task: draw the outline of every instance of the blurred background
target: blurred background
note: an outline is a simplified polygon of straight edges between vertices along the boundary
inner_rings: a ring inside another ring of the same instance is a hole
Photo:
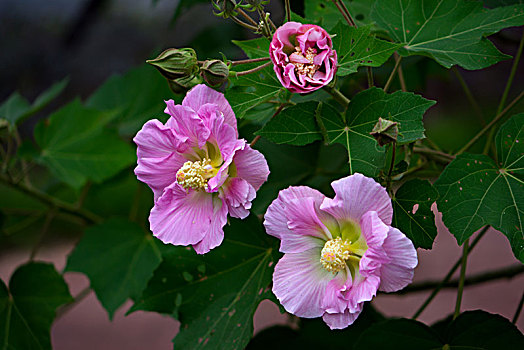
[[[148,0],[0,0],[0,101],[5,101],[15,90],[31,101],[53,83],[68,77],[69,83],[64,94],[21,126],[21,136],[30,136],[36,122],[58,107],[78,97],[85,100],[110,77],[140,66],[168,47],[194,47],[200,59],[221,57],[221,53],[232,59],[242,57],[242,53],[230,40],[247,40],[253,36],[232,22],[214,16],[209,1]],[[55,349],[171,349],[171,341],[178,328],[178,321],[157,314],[140,312],[124,317],[131,303],[124,304],[111,322],[91,291],[84,300],[57,320],[52,329],[52,341]],[[425,116],[427,135],[445,150],[456,150],[479,129],[478,114],[466,98],[456,74],[423,57],[409,57],[402,62],[409,90],[439,102]],[[6,281],[17,266],[27,260],[44,217],[37,217],[31,221],[21,213],[14,219],[11,210],[25,200],[0,185],[0,206],[3,214],[0,218],[0,278]],[[524,290],[524,278],[522,274],[517,277],[488,282],[465,288],[463,309],[470,310],[481,308],[511,319]],[[460,71],[480,106],[487,120],[493,117],[513,61],[509,60],[480,71]],[[439,231],[433,251],[419,250],[420,260],[415,277],[416,282],[441,279],[461,254],[461,250],[436,215]],[[519,265],[512,253],[508,241],[498,232],[490,230],[471,254],[468,264],[468,275]],[[53,262],[59,271],[64,268],[67,256],[82,233],[78,224],[56,219],[36,256],[37,260]],[[101,187],[93,186],[94,195],[86,205],[101,210],[127,211],[137,183],[129,168]],[[405,295],[380,295],[372,304],[386,315],[410,317],[430,292],[424,291]],[[451,290],[441,293],[419,319],[430,323],[445,317],[453,311],[455,292]],[[255,316],[255,332],[275,323],[291,322],[272,302],[264,301]],[[517,51],[523,28],[510,28],[490,37],[501,52],[512,55]],[[74,297],[90,283],[83,274],[67,272],[65,276]],[[342,87],[342,91],[349,96],[366,86],[365,75],[355,74],[353,82]],[[508,101],[524,89],[524,64],[520,63]],[[393,66],[392,58],[384,67],[374,70],[376,84],[382,87]],[[282,1],[271,0],[269,10],[276,25],[282,22]],[[148,191],[142,194],[140,206],[144,221],[153,202]],[[293,11],[303,15],[303,1],[292,1]],[[112,193],[115,208],[109,209],[102,194]],[[69,191],[57,185],[55,190],[67,198]],[[524,111],[524,105],[521,101],[513,111]],[[517,324],[520,330],[524,331],[524,316]],[[240,133],[249,140],[252,136],[246,131]],[[156,75],[155,69],[147,67],[148,72]],[[157,99],[175,98],[166,94]],[[149,86],[140,87],[146,95]],[[161,106],[155,113],[162,114]]]

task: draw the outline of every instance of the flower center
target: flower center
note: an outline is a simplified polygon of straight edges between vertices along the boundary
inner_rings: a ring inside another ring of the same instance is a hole
[[[296,46],[295,49],[296,51],[290,56],[291,62],[296,66],[296,72],[300,75],[305,75],[309,77],[309,78],[313,78],[313,76],[320,66],[314,64],[314,58],[317,54],[317,50],[311,47],[307,49],[305,53],[301,51],[300,47]]]
[[[360,256],[352,253],[350,246],[351,242],[344,240],[340,237],[327,241],[324,246],[321,252],[320,262],[324,268],[331,272],[335,273],[342,270],[346,267],[346,262],[351,256],[355,256],[359,258]]]
[[[205,190],[208,180],[215,175],[215,170],[211,164],[211,160],[207,158],[202,159],[204,160],[194,162],[190,161],[185,162],[181,168],[177,171],[176,175],[176,179],[179,184],[185,189],[190,188],[196,190]]]

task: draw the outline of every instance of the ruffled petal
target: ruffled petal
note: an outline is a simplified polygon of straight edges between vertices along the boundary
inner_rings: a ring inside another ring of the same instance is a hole
[[[418,263],[417,254],[416,250],[413,244],[402,232],[395,228],[390,228],[386,239],[383,246],[388,256],[391,260],[390,263],[382,265],[380,273],[381,275],[380,291],[391,292],[400,290],[412,282],[414,270]]]
[[[302,198],[292,199],[285,203],[286,209],[285,213],[288,220],[287,223],[288,228],[296,234],[306,236],[311,236],[319,238],[325,241],[332,238],[329,231],[319,217],[317,211],[323,198],[317,197],[308,197]]]
[[[223,192],[222,198],[224,198],[226,204],[230,215],[238,218],[243,219],[249,215],[249,210],[251,207],[251,202],[256,196],[256,191],[248,182],[240,178],[233,178],[228,180],[222,188]]]
[[[202,240],[193,246],[197,254],[204,254],[208,252],[212,249],[218,246],[222,243],[224,237],[224,233],[223,228],[227,221],[227,216],[228,212],[226,204],[220,198],[216,197],[213,200],[213,215],[210,227],[208,231],[205,235]]]
[[[322,301],[322,307],[326,312],[331,313],[343,313],[347,306],[347,301],[345,298],[345,292],[352,286],[352,281],[351,274],[347,271],[341,271],[335,275],[333,279],[327,285],[324,297]]]
[[[264,225],[268,234],[281,239],[280,251],[286,253],[296,253],[305,251],[317,247],[323,248],[325,241],[312,236],[306,236],[298,234],[290,230],[287,224],[288,220],[286,213],[287,213],[286,204],[295,199],[306,198],[315,198],[319,201],[326,197],[318,191],[305,186],[291,187],[284,190],[280,191],[278,197],[271,204],[268,208],[264,217]]]
[[[257,190],[258,190],[267,179],[270,172],[266,159],[259,151],[252,149],[247,143],[242,150],[238,150],[234,155],[233,162],[237,171],[237,176],[246,180]]]
[[[150,226],[152,233],[163,242],[178,245],[187,245],[199,243],[209,231],[213,217],[214,212],[212,195],[202,191],[191,191],[188,193],[179,185],[176,183],[165,189],[162,195],[156,202],[149,216]]]
[[[225,122],[233,128],[237,137],[238,137],[236,117],[229,103],[226,99],[223,94],[203,84],[198,84],[189,91],[187,93],[182,103],[183,106],[189,107],[198,113],[201,106],[211,103],[216,105],[218,109],[223,115]]]
[[[336,194],[335,199],[326,198],[320,208],[331,214],[336,218],[341,220],[352,219],[358,222],[365,213],[369,211],[376,211],[381,220],[387,225],[391,224],[393,212],[391,201],[387,193],[386,189],[372,179],[357,173],[333,182],[332,186]]]
[[[137,145],[137,152],[138,164],[134,172],[139,180],[149,185],[154,192],[155,202],[160,196],[164,189],[176,181],[176,173],[186,160],[183,156],[176,152],[176,149],[186,140],[177,138],[170,128],[167,127],[157,120],[152,120],[147,122],[137,134],[133,140]]]
[[[345,328],[350,325],[353,324],[360,314],[362,310],[362,305],[359,305],[359,309],[354,312],[350,312],[347,308],[344,312],[340,313],[325,313],[322,318],[323,318],[324,322],[328,325],[330,329],[341,329]]]
[[[360,261],[359,268],[360,273],[365,277],[372,275],[381,275],[379,270],[383,264],[389,263],[390,259],[387,255],[383,247],[384,242],[390,228],[381,221],[376,211],[371,211],[364,214],[360,222],[362,233],[364,236],[368,247]]]
[[[284,255],[277,264],[273,276],[273,292],[285,309],[296,316],[310,318],[318,317],[323,315],[324,311],[321,305],[327,285],[332,278],[333,280],[333,274],[324,269],[319,261],[321,248],[317,248],[299,253],[289,253]]]
[[[366,301],[370,301],[377,293],[378,288],[380,283],[380,277],[375,275],[364,277],[357,273],[358,274],[354,277],[353,284],[346,296],[348,300],[348,310],[352,313],[356,312],[362,309],[362,304]]]
[[[202,149],[210,136],[211,132],[205,125],[203,121],[193,109],[180,105],[175,105],[174,100],[168,100],[166,103],[165,113],[172,116],[165,125],[173,128],[176,134],[187,139],[184,149],[179,148],[178,151],[182,153],[186,151],[187,149],[195,147]]]

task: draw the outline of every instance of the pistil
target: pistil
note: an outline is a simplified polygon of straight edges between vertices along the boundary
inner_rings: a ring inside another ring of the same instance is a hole
[[[320,262],[324,268],[331,272],[335,273],[346,268],[346,261],[353,255],[350,248],[350,242],[346,240],[342,240],[339,236],[337,238],[327,241],[324,246],[321,252]]]
[[[205,158],[202,160],[193,162],[189,161],[185,162],[181,168],[177,171],[176,176],[177,181],[185,190],[190,188],[197,191],[206,189],[207,183],[209,178],[213,177],[213,167],[210,159]]]

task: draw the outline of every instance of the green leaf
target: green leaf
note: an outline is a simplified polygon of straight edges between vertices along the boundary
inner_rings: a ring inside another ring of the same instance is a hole
[[[86,274],[89,278],[91,287],[95,292],[101,303],[107,311],[111,320],[115,312],[129,297],[138,298],[161,261],[161,254],[157,242],[149,233],[145,233],[138,225],[122,219],[113,219],[96,226],[88,228],[77,246],[68,259],[66,271],[74,271]]]
[[[436,102],[414,94],[398,91],[392,94],[387,94],[380,88],[371,88],[354,96],[349,105],[345,117],[346,123],[332,114],[322,115],[321,118],[327,131],[328,141],[332,143],[339,143],[345,146],[348,151],[350,173],[359,172],[368,176],[376,176],[384,165],[385,159],[385,148],[378,145],[374,138],[369,134],[372,130],[379,117],[383,117],[398,122],[399,130],[398,144],[409,143],[425,137],[422,119],[424,112]]]
[[[51,349],[50,329],[55,317],[55,311],[60,305],[73,301],[68,288],[62,277],[51,264],[37,263],[32,262],[19,267],[13,274],[10,280],[9,289],[0,279],[0,342],[2,349],[16,350]]]
[[[225,239],[221,246],[204,255],[198,255],[190,248],[174,247],[164,256],[164,260],[155,272],[143,294],[130,311],[145,310],[172,314],[182,322],[181,330],[174,340],[176,349],[214,349],[218,348],[243,349],[253,334],[253,314],[260,301],[269,297],[273,265],[277,260],[275,245],[265,233],[259,220],[253,215],[242,221],[234,219],[225,229]]]
[[[416,248],[420,247],[426,249],[431,249],[435,238],[437,234],[434,218],[434,214],[431,210],[431,205],[438,199],[438,191],[426,180],[413,179],[405,183],[396,191],[395,195],[392,199],[394,212],[393,219],[393,226],[400,230],[412,241]]]
[[[524,337],[514,324],[505,318],[499,315],[490,313],[480,310],[476,310],[463,313],[456,318],[442,335],[449,345],[451,349],[463,349],[467,348],[491,350],[511,350],[524,348]]]
[[[127,136],[134,136],[146,121],[157,118],[161,120],[166,117],[163,112],[165,108],[164,100],[168,100],[173,98],[173,94],[170,90],[167,81],[152,67],[144,65],[140,67],[129,71],[123,75],[115,75],[111,77],[89,97],[85,104],[88,107],[104,111],[112,110],[115,114],[115,122],[118,126],[119,134]]]
[[[498,166],[493,160],[486,156],[465,153],[460,155],[447,166],[435,184],[440,196],[437,202],[439,210],[443,215],[444,223],[460,245],[477,230],[486,225],[490,225],[504,233],[508,237],[515,257],[524,263],[524,238],[523,234],[524,214],[524,147],[522,139],[524,132],[524,112],[514,116],[502,126],[496,137],[496,141],[498,157]]]
[[[328,105],[319,105],[319,103],[311,101],[295,105],[284,110],[272,119],[259,131],[256,134],[264,137],[277,144],[305,145],[322,139],[322,135],[318,130],[317,123],[315,117],[315,113],[326,113],[326,110],[320,111],[324,109],[330,109],[330,113],[334,110]],[[333,113],[337,113],[336,109]]]
[[[243,118],[247,111],[271,99],[278,99],[285,90],[277,78],[271,66],[268,66],[260,71],[246,75],[235,77],[230,77],[230,81],[234,86],[226,90],[225,96],[231,105],[237,118]],[[246,54],[250,58],[268,57],[269,53],[269,41],[265,38],[260,38],[244,41],[233,41],[233,43],[242,49]],[[253,64],[243,64],[234,67],[238,71],[242,71],[252,69],[265,63],[266,62]]]
[[[15,125],[19,118],[25,114],[30,108],[30,104],[26,99],[16,92],[14,92],[11,96],[0,105],[0,118],[8,121],[10,125]]]
[[[377,39],[371,33],[371,25],[355,28],[340,22],[330,31],[337,34],[333,38],[333,48],[337,51],[338,63],[337,75],[342,76],[357,72],[358,67],[363,66],[378,67],[385,63],[393,53],[396,50],[403,45]]]
[[[54,84],[38,96],[31,105],[26,99],[16,92],[11,95],[0,107],[0,119],[4,119],[8,121],[11,127],[15,125],[19,122],[42,109],[59,95],[67,85],[69,80],[67,78]]]
[[[438,334],[437,329],[433,329],[418,321],[405,319],[392,319],[373,325],[362,333],[354,347],[356,349],[403,349],[410,350],[451,349],[505,350],[520,349],[524,347],[524,337],[515,326],[506,319],[500,316],[478,310],[466,312],[460,315],[446,327],[442,326],[437,327],[443,332]]]
[[[305,0],[304,5],[306,18],[310,21],[321,25],[327,28],[333,27],[338,21],[343,20],[343,16],[332,1],[320,0]],[[375,0],[343,0],[343,1],[358,26],[373,23],[370,16],[371,8]]]
[[[100,182],[114,175],[135,161],[134,150],[113,131],[104,127],[108,123],[115,117],[115,113],[98,111],[84,107],[79,101],[75,100],[52,114],[48,120],[40,122],[35,128],[34,134],[36,143],[40,146],[41,152],[38,160],[49,168],[57,178],[75,188],[81,187],[88,179],[96,182]]]
[[[403,55],[424,55],[432,58],[442,65],[449,68],[455,64],[471,70],[484,68],[510,57],[498,51],[494,45],[484,37],[505,28],[524,24],[524,5],[507,6],[489,10],[485,9],[480,1],[453,0],[435,0],[421,1],[401,0],[397,1],[383,0],[377,0],[373,8],[371,15],[378,25],[388,30],[394,40],[403,44],[405,48],[399,51]]]
[[[233,40],[231,41],[242,50],[246,54],[248,58],[252,59],[256,58],[269,57],[269,47],[270,43],[268,39],[264,37],[248,40],[243,41]]]

